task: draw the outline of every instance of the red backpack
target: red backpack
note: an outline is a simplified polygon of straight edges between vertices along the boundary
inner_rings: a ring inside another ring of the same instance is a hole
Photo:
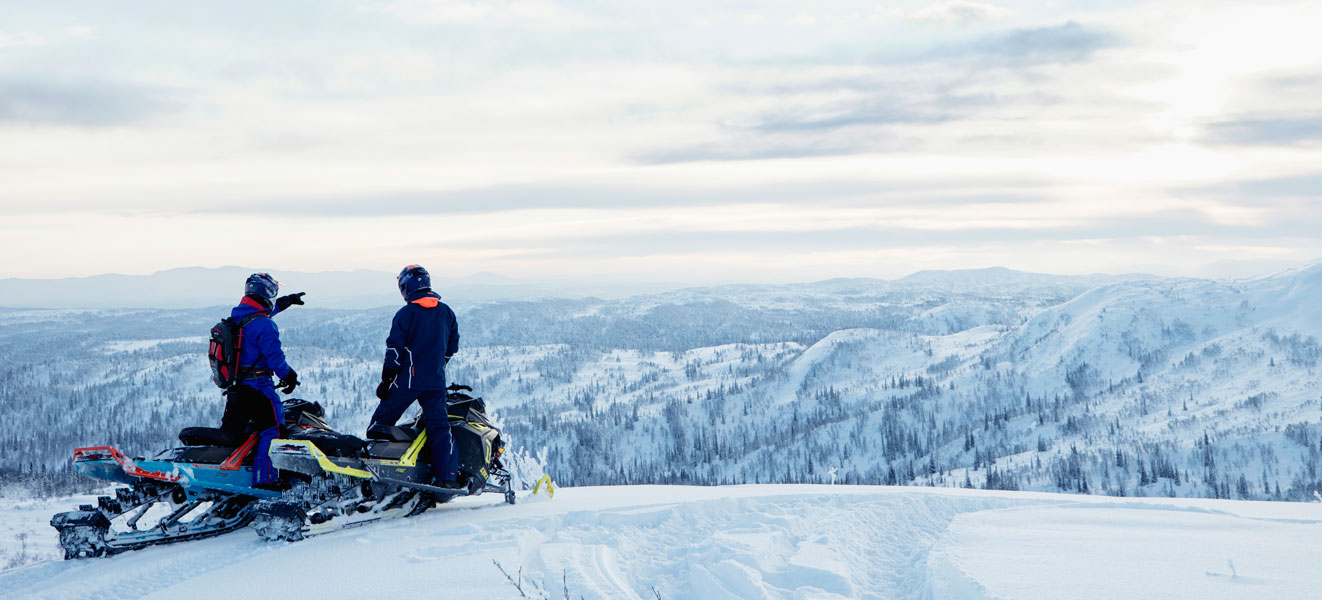
[[[263,313],[253,313],[236,322],[233,318],[224,318],[211,328],[208,355],[213,383],[221,389],[228,389],[239,380],[239,361],[243,340],[243,328],[255,318],[267,316]]]

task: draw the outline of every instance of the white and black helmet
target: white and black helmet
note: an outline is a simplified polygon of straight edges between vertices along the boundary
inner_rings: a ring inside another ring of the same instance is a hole
[[[254,273],[247,278],[245,285],[245,295],[252,296],[270,301],[274,301],[278,293],[280,283],[267,273]]]

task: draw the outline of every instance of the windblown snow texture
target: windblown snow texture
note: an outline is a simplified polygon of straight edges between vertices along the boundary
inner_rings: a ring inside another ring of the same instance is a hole
[[[1313,598],[1322,585],[1315,543],[1322,531],[1319,505],[1188,499],[1121,499],[1049,494],[856,486],[761,485],[694,488],[662,486],[564,488],[550,501],[503,505],[500,497],[461,498],[414,518],[336,532],[292,544],[263,542],[247,530],[196,542],[131,552],[106,559],[71,561],[51,560],[0,573],[0,597],[63,599],[142,598],[229,598],[260,594],[297,580],[298,596],[323,598],[412,597],[431,591],[437,597],[523,598],[501,569],[517,579],[529,598],[644,599],[840,598],[984,600],[1089,598]],[[0,526],[29,525],[61,502],[0,508]],[[53,530],[37,528],[31,543],[50,555],[57,552]]]

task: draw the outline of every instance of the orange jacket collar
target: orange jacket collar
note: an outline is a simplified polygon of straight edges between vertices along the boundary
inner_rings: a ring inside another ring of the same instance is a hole
[[[430,297],[423,297],[410,302],[413,304],[417,304],[426,308],[434,308],[439,305],[440,301],[438,298]]]

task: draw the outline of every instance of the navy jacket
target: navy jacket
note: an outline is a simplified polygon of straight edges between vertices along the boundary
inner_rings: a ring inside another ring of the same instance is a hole
[[[265,370],[281,378],[285,377],[291,369],[287,363],[280,343],[278,327],[271,318],[256,317],[243,327],[243,339],[239,359],[241,374],[251,369]],[[245,296],[237,307],[232,309],[231,316],[236,322],[253,313],[267,313],[268,317],[274,316],[278,311],[278,307],[268,311],[255,301]],[[270,381],[270,374],[265,375],[243,375],[242,379],[246,384],[256,380]]]
[[[388,338],[383,370],[383,379],[394,379],[392,387],[416,390],[444,390],[447,386],[445,371],[446,362],[458,349],[459,336],[456,317],[452,309],[440,300],[440,296],[429,290],[421,290],[409,296],[408,303],[395,314]]]

